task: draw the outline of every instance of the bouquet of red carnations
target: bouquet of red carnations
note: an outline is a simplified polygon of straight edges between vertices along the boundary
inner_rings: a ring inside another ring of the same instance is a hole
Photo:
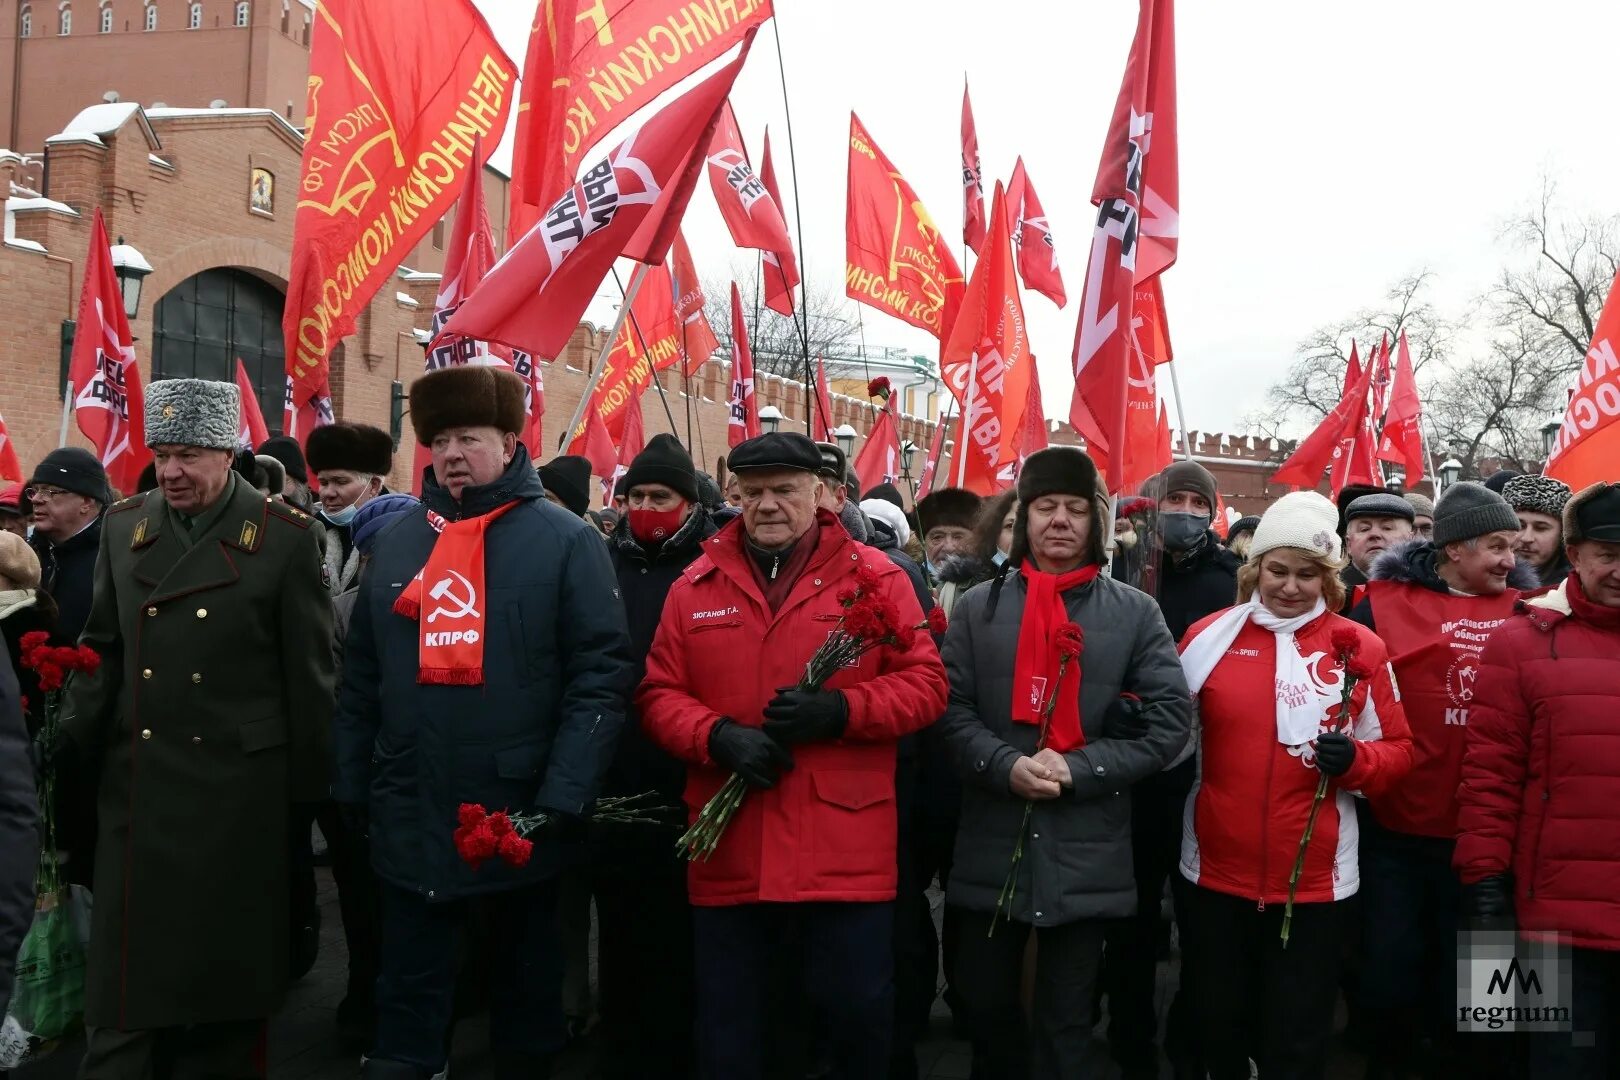
[[[528,837],[551,824],[552,816],[542,811],[529,814],[513,814],[504,810],[490,811],[480,804],[462,803],[458,811],[458,826],[452,836],[459,856],[475,870],[490,859],[498,857],[509,866],[522,867],[532,855],[533,843]],[[667,821],[672,808],[657,802],[657,793],[646,792],[638,795],[598,799],[585,821],[595,824],[656,824]]]
[[[854,667],[864,654],[883,645],[909,651],[919,630],[943,634],[945,619],[942,610],[934,608],[926,621],[915,626],[903,625],[895,603],[883,596],[877,573],[864,564],[855,572],[855,583],[836,594],[843,611],[832,632],[811,657],[797,686],[802,690],[818,690],[841,669]],[[747,784],[734,773],[704,805],[691,827],[677,841],[678,849],[689,859],[708,859],[747,794]]]

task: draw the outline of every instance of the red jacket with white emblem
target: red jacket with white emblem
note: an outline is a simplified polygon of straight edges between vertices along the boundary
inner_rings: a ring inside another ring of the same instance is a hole
[[[709,859],[694,861],[689,868],[690,902],[703,907],[770,901],[884,901],[894,898],[897,886],[895,768],[895,741],[934,722],[947,706],[947,680],[936,646],[928,633],[919,630],[909,651],[879,646],[825,684],[846,694],[849,724],[840,739],[796,746],[793,765],[770,790],[750,790]],[[703,543],[703,554],[670,589],[636,701],[643,727],[656,743],[689,765],[685,797],[692,819],[729,776],[708,754],[709,733],[721,716],[751,727],[763,724],[762,711],[779,689],[801,679],[807,661],[836,625],[842,611],[836,597],[863,564],[878,575],[885,597],[896,605],[903,623],[917,627],[924,619],[906,575],[879,551],[854,542],[830,514],[818,515],[817,549],[781,607],[773,616],[750,567],[740,520]]]
[[[1181,872],[1188,880],[1212,890],[1265,904],[1287,902],[1290,877],[1320,777],[1312,745],[1284,746],[1278,740],[1276,717],[1276,635],[1251,622],[1243,626],[1198,693],[1198,775],[1184,814]],[[1327,716],[1337,718],[1344,677],[1330,641],[1335,629],[1353,627],[1361,639],[1358,656],[1374,670],[1373,678],[1356,683],[1350,710],[1358,753],[1349,771],[1328,783],[1329,800],[1319,811],[1294,899],[1302,903],[1334,901],[1353,895],[1359,886],[1357,821],[1351,793],[1385,791],[1411,768],[1411,739],[1383,643],[1371,631],[1329,611],[1295,633],[1297,650],[1307,659]],[[1191,627],[1182,642],[1182,650],[1223,613],[1217,612]]]
[[[1620,950],[1620,669],[1620,612],[1587,602],[1573,576],[1555,590],[1526,602],[1519,613],[1491,635],[1482,656],[1462,766],[1454,866],[1465,884],[1510,871],[1514,879],[1518,928],[1524,934],[1563,932],[1576,947]]]

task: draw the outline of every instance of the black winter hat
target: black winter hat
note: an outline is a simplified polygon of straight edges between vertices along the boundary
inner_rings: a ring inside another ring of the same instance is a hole
[[[392,437],[380,428],[363,423],[339,422],[314,428],[306,438],[305,459],[310,470],[317,474],[327,470],[342,470],[384,477],[392,470],[393,444]]]
[[[1416,511],[1412,503],[1402,496],[1384,492],[1380,492],[1359,497],[1343,509],[1342,518],[1345,523],[1359,517],[1396,518],[1411,522],[1415,521]]]
[[[1565,505],[1563,517],[1565,542],[1572,545],[1588,540],[1610,543],[1620,543],[1620,486],[1598,482],[1571,497]]]
[[[737,445],[728,456],[727,468],[734,473],[747,469],[767,468],[794,469],[820,474],[823,468],[823,458],[815,443],[805,435],[793,432],[773,432],[750,438]]]
[[[917,502],[916,509],[920,531],[925,537],[929,529],[943,526],[973,529],[977,523],[983,502],[979,495],[961,488],[948,487],[935,490]]]
[[[888,502],[904,511],[905,507],[900,491],[891,483],[882,483],[875,486],[865,493],[863,500],[877,499]]]
[[[1465,480],[1445,488],[1435,508],[1432,540],[1435,547],[1442,548],[1453,542],[1467,540],[1497,531],[1516,531],[1520,528],[1517,516],[1501,495],[1480,483]]]
[[[424,374],[411,384],[409,392],[410,417],[420,445],[430,446],[437,434],[449,428],[493,426],[503,433],[520,434],[525,424],[527,387],[522,379],[510,369],[481,365],[464,365],[444,368]]]
[[[1077,495],[1093,501],[1097,497],[1098,477],[1096,467],[1088,455],[1077,447],[1067,446],[1055,446],[1037,452],[1026,459],[1018,476],[1017,487],[1019,503],[1025,505],[1045,495],[1054,494]]]
[[[103,505],[111,501],[107,475],[99,459],[91,451],[77,447],[60,447],[49,452],[35,468],[27,486],[31,488],[40,485],[59,488],[91,499]]]
[[[1212,516],[1217,503],[1217,490],[1215,478],[1206,468],[1197,462],[1183,459],[1175,462],[1160,473],[1158,490],[1160,499],[1179,491],[1189,491],[1202,495],[1210,508]]]
[[[1505,486],[1510,480],[1523,474],[1517,471],[1508,469],[1500,469],[1484,480],[1484,486],[1497,494],[1502,494]]]
[[[1259,516],[1249,515],[1240,518],[1229,527],[1227,535],[1228,544],[1244,532],[1252,533],[1257,529],[1261,519]]]
[[[659,434],[651,439],[633,460],[623,478],[627,490],[639,484],[654,483],[665,485],[679,494],[690,503],[698,502],[697,476],[689,453],[672,434]]]
[[[290,436],[282,435],[269,438],[258,448],[257,453],[274,457],[281,462],[288,478],[307,485],[308,475],[305,458],[297,440]]]
[[[539,467],[537,471],[543,487],[554,494],[569,511],[579,516],[584,516],[589,508],[590,481],[592,469],[589,459],[579,455],[562,455]]]
[[[1338,512],[1338,532],[1342,538],[1346,533],[1348,522],[1346,513],[1351,503],[1366,495],[1386,493],[1393,494],[1385,487],[1361,484],[1350,484],[1341,489],[1334,499]]]
[[[724,495],[714,477],[709,473],[700,470],[695,473],[699,504],[707,510],[713,510],[725,505]]]

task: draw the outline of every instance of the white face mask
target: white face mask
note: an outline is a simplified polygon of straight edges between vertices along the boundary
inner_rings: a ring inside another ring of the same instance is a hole
[[[361,494],[357,496],[354,502],[337,511],[328,511],[322,510],[321,516],[334,525],[342,527],[348,526],[356,515],[362,499],[364,499],[374,477],[368,476],[364,478]]]

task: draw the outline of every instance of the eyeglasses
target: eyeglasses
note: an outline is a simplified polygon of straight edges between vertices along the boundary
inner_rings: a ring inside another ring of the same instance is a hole
[[[22,494],[28,501],[48,501],[61,496],[76,494],[64,489],[49,486],[42,485],[27,487]]]

